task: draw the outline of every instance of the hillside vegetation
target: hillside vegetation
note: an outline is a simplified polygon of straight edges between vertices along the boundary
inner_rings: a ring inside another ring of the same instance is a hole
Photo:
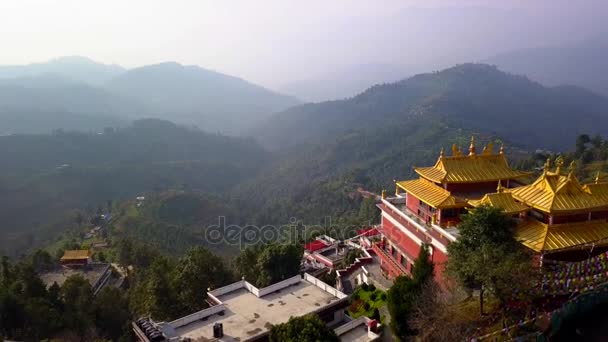
[[[421,74],[396,83],[375,86],[350,99],[298,106],[276,114],[254,131],[264,145],[273,148],[312,142],[327,142],[352,130],[370,130],[395,126],[407,126],[412,119],[421,119],[431,125],[438,122],[448,127],[495,134],[524,147],[532,149],[541,148],[559,150],[567,148],[567,143],[583,133],[608,134],[608,100],[584,89],[570,86],[566,87],[547,88],[524,77],[511,75],[485,64],[464,64],[433,73]]]
[[[214,193],[223,193],[237,181],[241,181],[254,176],[268,157],[267,153],[251,140],[227,137],[179,127],[169,122],[157,120],[141,120],[124,129],[109,130],[102,134],[74,133],[70,132],[51,135],[19,135],[0,137],[0,158],[6,162],[0,177],[0,203],[4,209],[0,214],[1,221],[0,230],[0,250],[16,253],[26,249],[69,227],[73,219],[72,210],[82,210],[91,213],[109,200],[117,201],[134,197],[143,192],[185,188],[192,190]]]

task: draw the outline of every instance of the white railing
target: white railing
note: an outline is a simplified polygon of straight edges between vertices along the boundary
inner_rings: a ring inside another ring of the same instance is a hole
[[[169,325],[174,328],[174,329],[191,323],[216,314],[225,310],[224,304],[218,304],[189,315],[178,319],[168,323]]]
[[[381,336],[371,331],[367,325],[371,319],[364,316],[360,317],[334,329],[334,331],[338,337],[345,334],[361,325],[366,325],[368,332],[367,331],[368,338],[372,341],[377,341]]]
[[[335,288],[329,285],[318,279],[307,273],[305,273],[304,279],[310,283],[311,283],[326,292],[331,294],[336,297],[340,299],[346,298],[348,296]]]
[[[414,226],[421,231],[431,240],[431,244],[445,254],[447,251],[446,245],[432,236],[428,233],[429,227],[425,227],[418,223],[415,219],[411,217],[406,213],[400,210],[393,206],[389,201],[383,200],[383,201],[391,210]],[[423,242],[420,239],[414,236],[401,224],[389,216],[389,220],[394,221],[393,224],[397,223],[396,225],[400,230],[411,238],[420,245]]]
[[[368,322],[365,320],[366,316],[362,316],[360,317],[342,325],[334,329],[334,332],[339,336],[344,334],[352,330],[360,325],[365,324]]]
[[[259,289],[255,287],[255,286],[250,283],[246,281],[244,283],[245,287],[249,292],[253,294],[257,297],[259,298],[260,297],[259,293]]]
[[[302,278],[299,274],[297,275],[277,283],[270,285],[270,286],[259,289],[258,296],[259,297],[261,297],[274,292],[290,286],[299,283],[302,279]]]
[[[315,253],[311,256],[327,266],[333,266],[333,261],[326,257],[320,254],[316,253]]]
[[[223,295],[237,290],[241,288],[245,287],[245,282],[246,281],[242,280],[214,290],[208,292],[208,294],[215,296],[215,297]]]
[[[433,223],[432,228],[437,231],[441,234],[441,235],[445,237],[449,240],[453,242],[454,241],[456,241],[456,237],[449,233],[444,229],[438,225],[434,224]]]

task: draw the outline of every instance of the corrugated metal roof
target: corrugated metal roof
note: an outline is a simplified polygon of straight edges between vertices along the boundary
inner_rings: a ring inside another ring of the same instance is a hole
[[[485,154],[474,155],[440,156],[434,167],[427,167],[415,168],[416,172],[423,177],[437,183],[462,183],[485,182],[513,179],[527,175],[528,173],[514,170],[510,168],[503,154],[497,154],[483,153]]]
[[[85,259],[89,258],[92,254],[90,250],[66,250],[61,258],[61,260],[74,260]]]
[[[593,209],[608,206],[608,196],[590,193],[588,189],[584,189],[573,174],[565,176],[556,173],[544,172],[536,181],[529,185],[515,188],[509,190],[513,195],[513,197],[527,205],[548,213],[567,212]],[[595,192],[602,193],[599,187]]]
[[[516,239],[526,246],[538,252],[544,251],[548,252],[561,250],[598,242],[608,240],[608,222],[605,220],[599,220],[559,224],[549,225],[533,219],[528,219],[518,226],[516,230]]]
[[[434,183],[425,179],[421,178],[416,180],[402,181],[396,183],[399,187],[431,206],[437,208],[442,208],[461,207],[466,206],[467,203],[452,196],[450,192],[438,186]]]
[[[506,214],[511,215],[519,213],[528,210],[529,208],[522,204],[515,201],[510,193],[506,192],[501,192],[497,193],[490,193],[485,195],[482,199],[478,200],[470,200],[469,202],[472,206],[477,207],[483,205],[488,205],[493,207],[502,209]]]

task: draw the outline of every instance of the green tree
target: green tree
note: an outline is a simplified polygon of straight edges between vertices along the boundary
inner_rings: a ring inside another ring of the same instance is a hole
[[[577,137],[576,142],[576,151],[575,153],[577,157],[581,157],[584,153],[587,147],[586,145],[591,142],[590,136],[586,134],[582,134]]]
[[[64,305],[64,321],[66,328],[81,336],[85,336],[93,327],[93,292],[89,283],[80,275],[71,275],[64,283],[61,288],[61,295]]]
[[[206,289],[211,288],[218,288],[228,283],[233,279],[232,275],[226,267],[221,259],[202,247],[195,247],[188,252],[185,256],[180,259],[175,270],[173,285],[181,307],[180,311],[187,313],[195,312],[207,307],[206,300]]]
[[[128,305],[128,301],[125,295],[121,290],[114,288],[106,287],[95,297],[94,312],[96,325],[102,337],[115,341],[129,332],[129,322],[131,318]]]
[[[465,287],[480,288],[480,313],[483,313],[484,293],[487,289],[503,302],[514,293],[513,284],[518,284],[520,292],[526,290],[530,283],[531,271],[531,257],[523,251],[521,245],[514,239],[513,232],[516,224],[513,219],[503,214],[501,210],[486,206],[481,206],[462,215],[462,221],[459,227],[459,239],[448,246],[448,261],[446,269],[453,276]]]
[[[295,244],[279,244],[273,243],[264,246],[250,247],[242,251],[240,255],[235,260],[235,267],[238,274],[242,275],[249,281],[256,284],[259,287],[264,287],[298,274],[300,270],[300,265],[303,253],[303,246]]]
[[[359,211],[359,222],[362,224],[372,225],[378,223],[380,220],[380,211],[376,206],[376,199],[372,197],[364,199],[361,204]]]
[[[398,276],[390,290],[389,288],[387,299],[387,306],[391,316],[391,321],[390,326],[394,336],[401,340],[405,340],[409,336],[415,333],[410,324],[409,320],[415,307],[418,303],[418,298],[423,289],[432,285],[428,282],[434,282],[433,278],[434,274],[434,266],[430,258],[429,247],[426,245],[422,245],[418,256],[414,263],[412,274],[412,278],[405,276]]]
[[[288,322],[273,326],[270,331],[269,338],[271,342],[325,342],[339,341],[338,337],[332,329],[326,326],[326,324],[317,316],[313,314],[300,317],[291,317]]]
[[[387,307],[391,316],[390,327],[394,337],[400,340],[404,340],[409,336],[413,334],[413,329],[409,326],[408,321],[409,316],[414,306],[419,289],[418,284],[411,278],[407,276],[398,276],[388,291],[387,298]]]

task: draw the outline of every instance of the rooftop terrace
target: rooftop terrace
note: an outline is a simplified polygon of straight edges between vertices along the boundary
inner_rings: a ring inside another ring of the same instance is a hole
[[[158,323],[166,337],[173,341],[189,339],[193,341],[244,341],[257,339],[267,334],[271,326],[286,322],[290,318],[323,311],[332,310],[335,305],[340,312],[347,301],[347,296],[334,288],[305,273],[304,278],[299,275],[261,289],[256,288],[249,283],[243,280],[215,290],[208,292],[208,299],[217,303],[209,308],[168,323]],[[213,327],[214,323],[222,323],[224,335],[221,339],[213,339]]]

